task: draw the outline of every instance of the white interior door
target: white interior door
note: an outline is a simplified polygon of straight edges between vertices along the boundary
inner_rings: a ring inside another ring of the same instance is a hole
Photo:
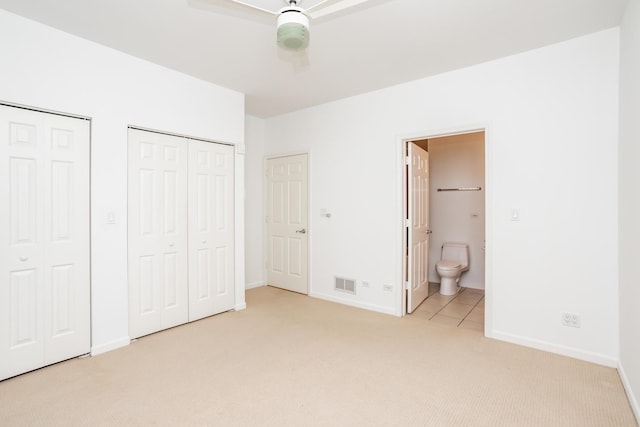
[[[189,208],[189,320],[191,321],[232,309],[234,305],[234,223],[233,194],[234,188],[233,147],[225,145],[191,140],[189,144],[189,187],[188,192]]]
[[[268,284],[285,289],[301,293],[308,294],[308,164],[308,158],[306,154],[268,159],[267,164],[267,258]]]
[[[428,260],[429,236],[431,232],[429,228],[429,189],[428,152],[413,143],[408,143],[408,256],[407,313],[413,312],[418,305],[427,298],[429,285],[428,280]]]
[[[128,180],[128,265],[129,287],[129,331],[132,338],[137,337],[188,322],[187,282],[188,278],[187,179],[188,152],[186,139],[182,138],[134,129],[129,129]]]
[[[72,118],[0,105],[0,160],[5,166],[0,171],[0,273],[3,277],[0,284],[0,380],[34,369],[90,352],[89,173],[90,124],[87,120]]]

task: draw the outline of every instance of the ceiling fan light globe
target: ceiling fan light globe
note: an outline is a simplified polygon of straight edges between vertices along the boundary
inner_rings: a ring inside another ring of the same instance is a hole
[[[307,16],[300,12],[293,10],[282,13],[278,18],[277,35],[277,43],[281,48],[289,50],[296,50],[305,49],[309,44],[309,21]]]
[[[299,50],[308,47],[309,43],[309,34],[307,28],[298,24],[286,24],[278,28],[277,37],[277,44],[282,48],[289,50]]]

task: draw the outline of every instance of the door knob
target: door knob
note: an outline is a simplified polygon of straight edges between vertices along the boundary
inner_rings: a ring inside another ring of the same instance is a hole
[[[296,230],[296,233],[305,234],[306,234],[306,229],[302,228],[304,229],[298,230]]]
[[[432,230],[428,229],[424,231],[426,232],[424,233],[428,234],[432,234]]]
[[[20,259],[20,261],[24,262],[28,260],[28,257],[26,256],[22,256],[18,259]]]

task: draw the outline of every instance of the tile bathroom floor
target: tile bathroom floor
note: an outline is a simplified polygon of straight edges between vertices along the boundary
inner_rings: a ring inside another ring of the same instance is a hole
[[[429,296],[416,309],[412,314],[416,316],[425,318],[433,322],[467,329],[476,330],[480,332],[484,332],[484,290],[480,289],[462,288],[456,295],[450,296],[444,296],[439,293],[439,283],[429,283]]]

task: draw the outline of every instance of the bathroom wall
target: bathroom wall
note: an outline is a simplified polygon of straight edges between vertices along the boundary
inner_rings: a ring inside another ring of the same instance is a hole
[[[460,282],[461,286],[483,289],[485,278],[485,182],[484,132],[472,133],[432,139],[428,140],[430,176],[429,207],[431,233],[429,252],[429,281],[440,282],[440,278],[435,270],[435,263],[440,259],[441,247],[444,242],[453,242],[468,243],[470,252],[470,269],[462,275]],[[481,187],[482,191],[462,191],[438,192],[437,188],[457,188],[460,187]]]

